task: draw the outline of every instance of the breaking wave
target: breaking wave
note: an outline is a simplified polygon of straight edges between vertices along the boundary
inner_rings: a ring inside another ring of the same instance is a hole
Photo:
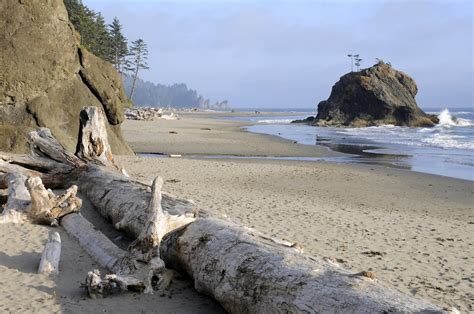
[[[264,119],[262,120],[257,120],[258,123],[269,124],[289,124],[296,119]]]
[[[466,126],[473,126],[474,122],[471,120],[453,117],[447,108],[441,111],[441,112],[438,116],[439,121],[438,126],[446,127],[459,126],[463,127]]]

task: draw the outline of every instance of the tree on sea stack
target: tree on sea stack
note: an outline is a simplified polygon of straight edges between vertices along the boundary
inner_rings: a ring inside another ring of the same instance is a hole
[[[126,69],[132,72],[132,77],[133,81],[131,91],[129,97],[131,101],[135,90],[136,83],[138,76],[139,71],[143,69],[149,69],[147,61],[148,57],[148,49],[146,43],[141,39],[132,42],[130,49],[130,57],[131,55],[130,63]]]

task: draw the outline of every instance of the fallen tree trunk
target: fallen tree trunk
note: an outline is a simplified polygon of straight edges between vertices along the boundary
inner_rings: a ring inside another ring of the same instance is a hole
[[[393,312],[419,312],[428,311],[441,312],[441,310],[422,301],[403,294],[379,283],[371,278],[372,274],[368,272],[354,274],[344,270],[335,263],[303,255],[293,248],[280,245],[262,238],[257,234],[249,233],[237,225],[217,219],[208,218],[197,220],[185,228],[168,234],[163,240],[160,247],[161,256],[168,267],[174,267],[189,274],[193,279],[196,290],[211,296],[231,313],[271,313],[370,312],[374,313]]]
[[[195,221],[177,230],[170,230],[156,249],[167,265],[187,272],[194,280],[196,289],[213,297],[231,312],[306,312],[331,311],[354,312],[401,312],[442,311],[421,301],[380,284],[369,277],[374,277],[368,272],[352,274],[333,263],[301,254],[294,248],[289,248],[294,244],[283,241],[272,241],[267,237],[222,220],[205,218],[203,212],[199,212],[194,203],[163,194],[162,207],[169,215],[179,215],[190,218],[198,216]],[[76,156],[66,152],[46,128],[31,133],[29,139],[35,155],[63,164],[63,175],[67,175],[70,181],[78,185],[80,192],[87,196],[103,216],[111,220],[115,227],[137,238],[148,228],[150,220],[148,206],[152,200],[152,190],[150,186],[124,176],[113,162],[113,156],[107,152],[109,148],[107,139],[81,135]],[[96,108],[87,108],[81,113],[82,129],[88,124],[101,123],[93,115],[103,114]],[[100,283],[98,275],[93,272],[89,278],[92,284]],[[47,174],[40,169],[26,165],[24,167]],[[91,125],[88,130],[99,130],[100,126]],[[140,268],[148,272],[144,278],[149,278],[149,268]],[[94,158],[95,153],[106,158]],[[81,149],[85,144],[89,149]]]

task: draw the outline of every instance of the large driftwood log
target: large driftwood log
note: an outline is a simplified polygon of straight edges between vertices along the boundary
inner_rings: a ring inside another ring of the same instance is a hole
[[[239,226],[222,220],[208,218],[198,220],[186,227],[165,236],[160,248],[161,255],[167,266],[183,270],[193,278],[195,287],[198,291],[210,295],[231,313],[277,313],[364,312],[368,313],[441,311],[435,307],[389,288],[370,278],[370,273],[365,272],[354,274],[344,270],[335,263],[321,259],[303,255],[293,248],[283,246],[263,238],[258,234],[249,233]]]
[[[61,241],[60,236],[58,232],[50,232],[47,242],[43,251],[38,270],[38,273],[48,274],[59,274],[59,265],[61,250]]]
[[[277,243],[241,227],[222,220],[206,218],[199,218],[185,226],[168,233],[160,244],[160,256],[168,266],[186,271],[194,279],[196,289],[213,297],[231,312],[315,312],[322,311],[361,312],[383,311],[394,312],[417,312],[426,311],[441,312],[441,310],[363,276],[371,277],[369,273],[351,274],[335,264],[301,254],[283,242]],[[103,216],[111,220],[116,227],[137,238],[147,229],[150,216],[147,207],[152,199],[152,194],[149,186],[124,176],[112,165],[98,158],[80,158],[65,151],[46,129],[42,129],[30,135],[30,142],[35,155],[64,164],[69,179],[78,186],[81,192],[87,196]],[[162,202],[164,210],[172,215],[194,216],[197,209],[193,203],[164,194]],[[46,174],[42,169],[22,165],[27,168]],[[139,268],[145,272],[145,278],[149,278],[150,269]],[[101,150],[93,147],[87,150],[93,154]],[[100,119],[89,119],[85,123],[97,123]],[[95,274],[89,278],[96,282],[100,277]],[[96,145],[97,138],[86,145]],[[93,114],[86,110],[82,114]],[[101,129],[93,126],[89,130]]]

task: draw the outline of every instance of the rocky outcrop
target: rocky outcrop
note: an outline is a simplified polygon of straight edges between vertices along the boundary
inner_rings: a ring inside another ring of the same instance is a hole
[[[361,71],[349,73],[343,76],[333,87],[329,98],[319,103],[317,116],[313,123],[319,126],[340,126],[361,127],[388,124],[400,126],[421,127],[433,126],[438,122],[436,117],[425,113],[418,107],[415,98],[418,90],[415,81],[403,72],[393,69],[390,65],[383,62]]]
[[[23,152],[27,150],[26,135],[38,127],[49,127],[56,138],[70,151],[74,150],[79,127],[79,113],[84,106],[96,106],[103,109],[109,122],[107,128],[112,149],[115,154],[132,154],[131,150],[123,139],[119,124],[124,120],[123,106],[127,101],[120,76],[111,65],[88,52],[77,44],[77,35],[68,17],[63,0],[32,1],[24,0],[1,0],[0,6],[0,151]]]

